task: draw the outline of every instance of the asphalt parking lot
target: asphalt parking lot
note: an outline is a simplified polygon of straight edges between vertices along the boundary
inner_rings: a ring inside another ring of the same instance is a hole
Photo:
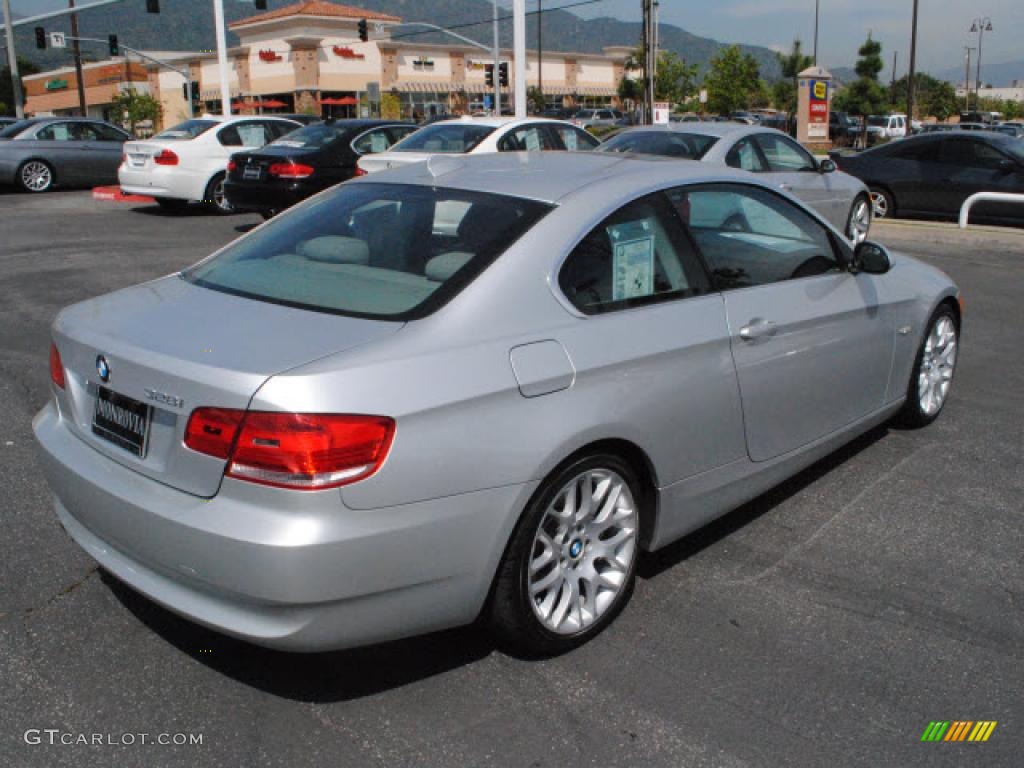
[[[939,422],[918,433],[880,427],[771,492],[641,563],[636,595],[619,620],[593,643],[555,660],[525,661],[504,654],[472,627],[354,651],[300,657],[262,650],[192,625],[128,590],[96,567],[58,525],[35,457],[30,420],[48,398],[48,326],[61,306],[182,268],[260,221],[254,216],[167,215],[154,206],[93,201],[87,192],[63,192],[39,197],[0,193],[0,476],[4,497],[0,507],[0,765],[7,766],[516,766],[1019,766],[1024,745],[1024,390],[1024,231],[959,233],[953,227],[895,223],[876,227],[874,238],[940,266],[959,282],[967,301],[961,360],[952,396]],[[202,734],[202,745],[117,744],[27,744],[29,728],[123,740],[122,734]],[[922,732],[932,720],[996,720],[998,724],[987,744],[920,743]]]

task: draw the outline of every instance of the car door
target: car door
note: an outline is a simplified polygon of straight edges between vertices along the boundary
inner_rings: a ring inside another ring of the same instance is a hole
[[[941,212],[950,215],[958,215],[963,202],[971,195],[983,191],[1021,193],[1020,175],[1011,171],[1018,164],[978,135],[952,135],[943,138],[940,153],[941,164],[936,179]],[[993,209],[992,204],[979,204],[974,210],[979,216],[998,215],[998,209]]]
[[[710,280],[663,193],[657,192],[630,202],[602,220],[573,248],[560,267],[557,280],[561,294],[584,321],[566,325],[556,337],[565,348],[576,372],[574,385],[579,397],[594,397],[595,406],[614,391],[617,419],[640,439],[658,470],[659,484],[665,485],[744,458],[745,450],[738,388],[732,362],[723,297],[710,289]]]
[[[813,208],[840,228],[844,227],[850,200],[840,201],[830,174],[822,173],[815,158],[796,142],[785,136],[773,133],[759,133],[754,136],[754,140],[761,150],[768,166],[767,177],[780,188],[790,192]]]
[[[117,179],[117,170],[120,164],[123,151],[123,145],[129,136],[113,127],[100,123],[82,123],[78,125],[84,149],[87,153],[88,171],[91,183],[115,183]]]
[[[876,160],[877,166],[871,180],[885,185],[892,195],[899,210],[928,212],[938,210],[942,204],[939,198],[943,193],[939,182],[943,170],[939,167],[941,138],[923,138],[908,142],[899,142]]]
[[[62,121],[46,124],[37,130],[33,140],[37,148],[36,153],[53,167],[56,181],[62,185],[82,184],[89,176],[89,156],[84,147],[84,143],[80,138],[73,121]]]
[[[678,188],[672,192],[673,203],[685,221],[724,298],[732,350],[742,399],[747,450],[752,461],[765,461],[796,450],[878,410],[884,404],[894,347],[892,311],[880,305],[876,276],[849,273],[843,266],[841,247],[824,226],[792,202],[764,188],[740,184],[709,184]]]

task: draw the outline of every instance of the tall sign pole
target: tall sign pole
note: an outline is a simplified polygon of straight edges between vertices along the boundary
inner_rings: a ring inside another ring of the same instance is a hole
[[[77,39],[79,34],[77,13],[70,14],[70,27],[72,39],[72,43],[80,111],[83,117],[87,116],[87,107],[83,77],[82,61],[79,40]],[[75,8],[75,0],[68,0],[69,9]]]
[[[494,89],[494,115],[501,117],[501,93],[499,72],[500,60],[500,41],[499,16],[497,0],[494,0],[493,7],[493,45],[494,67],[493,73]]]
[[[537,36],[538,58],[537,66],[538,70],[537,77],[537,87],[541,98],[542,110],[546,105],[543,98],[542,63],[542,23],[543,13],[542,4],[543,0],[538,0],[537,17]]]
[[[216,32],[219,73],[222,107],[222,115],[231,116],[231,105],[229,72],[227,56],[226,31],[224,16],[223,0],[213,0]]]
[[[514,74],[514,92],[515,116],[521,119],[526,117],[526,33],[525,0],[513,0]]]
[[[915,68],[916,60],[916,45],[918,18],[918,0],[913,0],[911,39],[907,86],[908,90],[907,99],[907,134],[912,133],[912,129],[914,117]]]
[[[3,0],[3,9],[8,60],[12,83],[12,91],[15,104],[16,116],[20,119],[24,118],[23,93],[22,95],[21,81],[18,69],[10,6],[10,0]]]

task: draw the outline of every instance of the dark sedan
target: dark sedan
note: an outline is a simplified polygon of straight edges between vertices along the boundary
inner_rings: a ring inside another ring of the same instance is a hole
[[[20,121],[0,131],[0,184],[13,184],[26,191],[37,193],[49,191],[56,186],[69,187],[116,183],[124,143],[131,136],[118,127],[102,121],[83,118],[39,118]]]
[[[352,178],[357,172],[356,163],[361,156],[385,151],[398,141],[417,129],[415,125],[391,121],[358,119],[321,122],[298,129],[258,150],[237,153],[230,158],[225,189],[227,198],[236,209],[255,210],[267,217],[329,187]]]
[[[893,142],[853,155],[832,155],[842,170],[861,179],[869,188],[876,218],[903,216],[917,216],[933,218],[956,218],[966,197],[984,191],[1024,194],[1024,141],[991,131],[951,131],[925,134]],[[971,218],[999,223],[1024,223],[1024,206],[1007,203],[979,203],[972,210]]]

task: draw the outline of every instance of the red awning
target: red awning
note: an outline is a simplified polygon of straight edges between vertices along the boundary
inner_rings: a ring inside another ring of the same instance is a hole
[[[282,108],[288,106],[286,103],[279,100],[273,99],[261,102],[259,105],[265,108]]]
[[[351,96],[341,97],[342,98],[329,97],[321,99],[321,104],[328,105],[356,105],[359,103],[357,99]]]

